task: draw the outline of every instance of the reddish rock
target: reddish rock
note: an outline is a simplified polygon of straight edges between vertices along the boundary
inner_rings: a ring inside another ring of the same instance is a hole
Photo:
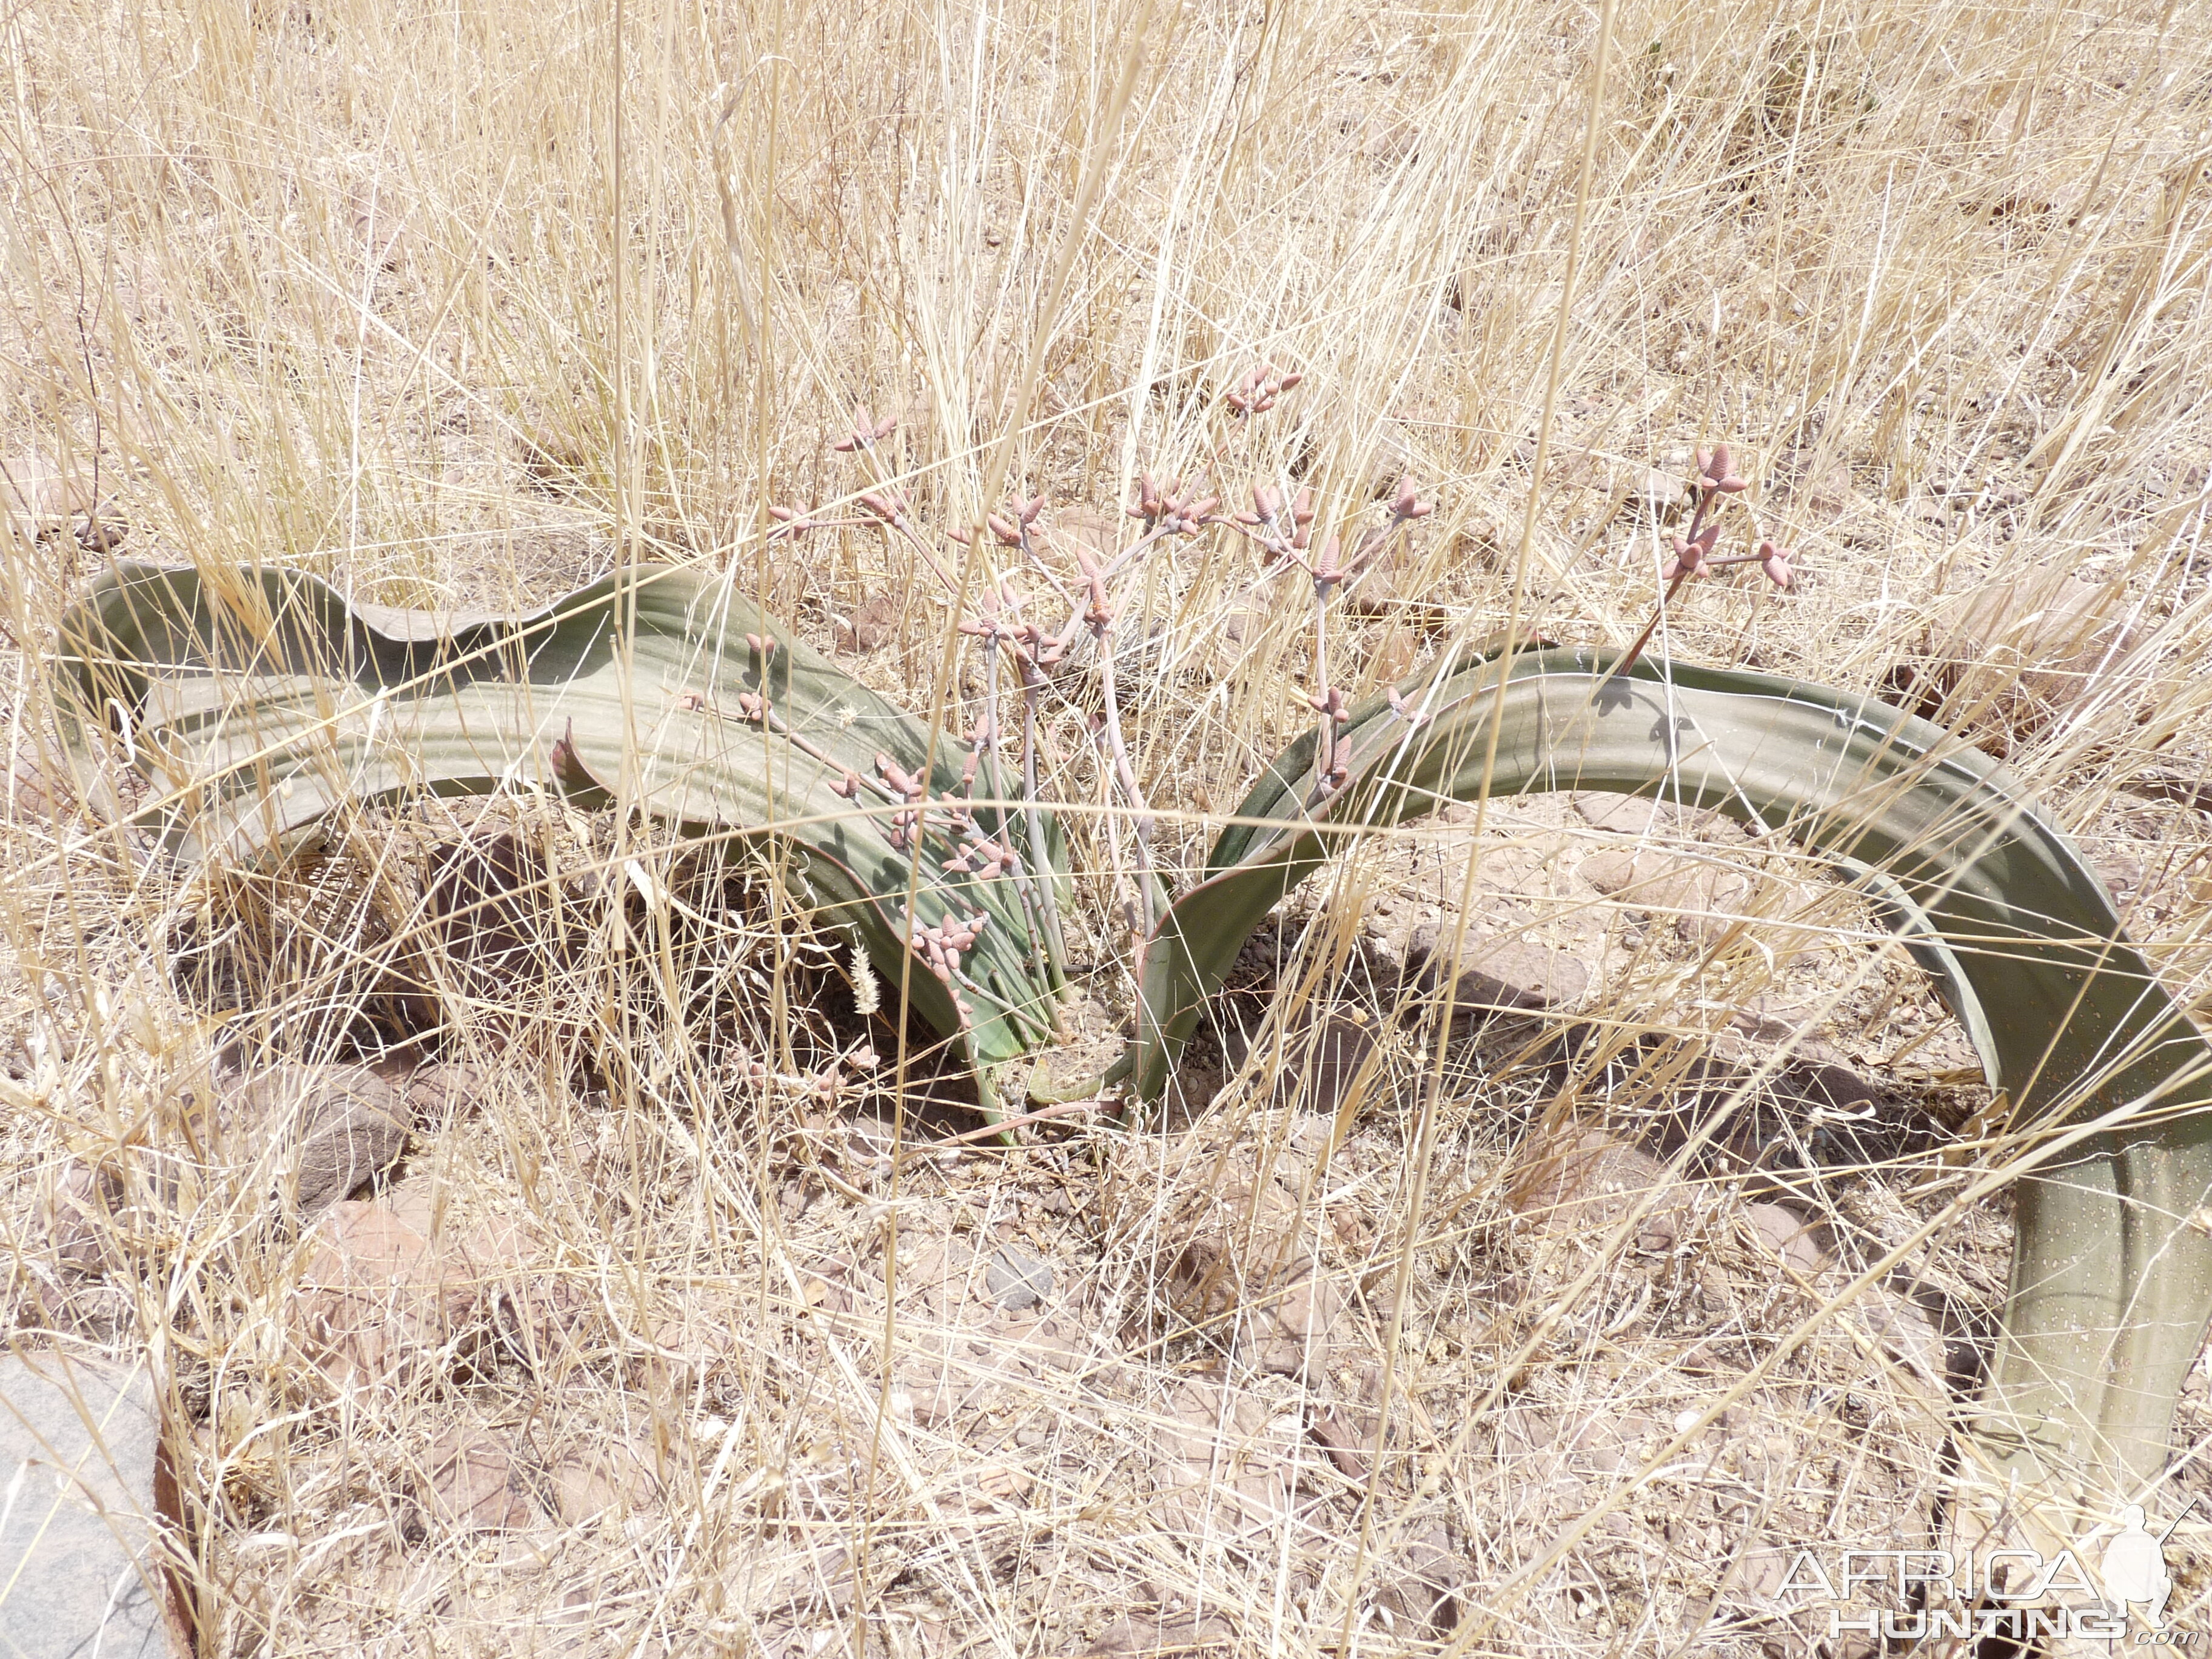
[[[1194,1378],[1178,1383],[1165,1403],[1155,1436],[1153,1516],[1163,1529],[1194,1543],[1212,1546],[1261,1544],[1292,1522],[1297,1508],[1297,1462],[1304,1430],[1295,1419],[1250,1392]]]
[[[629,1442],[617,1437],[589,1443],[556,1463],[550,1474],[555,1508],[562,1522],[580,1526],[610,1515],[619,1520],[652,1509],[654,1484],[650,1464]]]
[[[125,1256],[120,1247],[122,1232],[128,1226],[127,1203],[120,1171],[110,1166],[98,1170],[82,1162],[72,1162],[62,1173],[46,1209],[46,1231],[59,1264],[76,1273],[98,1274],[120,1265]]]
[[[1574,1007],[1588,994],[1590,970],[1577,958],[1531,940],[1498,934],[1482,935],[1471,928],[1458,954],[1455,1006],[1463,1009],[1532,1011]],[[1425,961],[1432,981],[1443,981],[1447,965],[1438,958],[1450,949],[1451,937],[1441,923],[1421,923],[1412,931],[1407,945],[1409,960]]]
[[[832,616],[833,630],[842,648],[863,653],[872,652],[890,642],[896,636],[902,610],[897,593],[881,591],[865,599],[848,616]]]
[[[1593,826],[1615,834],[1640,836],[1650,835],[1696,836],[1707,835],[1725,828],[1727,821],[1717,812],[1684,805],[1650,795],[1631,795],[1605,791],[1577,792],[1571,799],[1577,813]]]
[[[439,1527],[466,1531],[517,1529],[528,1527],[534,1518],[526,1484],[507,1447],[490,1437],[455,1432],[442,1436],[431,1445],[422,1460],[417,1492],[427,1518]]]
[[[1601,1237],[1651,1194],[1655,1194],[1636,1227],[1634,1247],[1648,1254],[1671,1250],[1678,1242],[1695,1206],[1695,1189],[1670,1177],[1664,1164],[1594,1127],[1571,1124],[1531,1136],[1516,1158],[1516,1172],[1505,1194],[1510,1207],[1547,1231]]]
[[[1820,1228],[1781,1204],[1758,1203],[1748,1206],[1745,1216],[1762,1243],[1781,1259],[1787,1269],[1808,1279],[1827,1266],[1827,1257],[1819,1240]]]
[[[465,1370],[495,1348],[536,1368],[549,1364],[593,1311],[586,1296],[566,1279],[531,1273],[518,1235],[509,1227],[441,1224],[428,1192],[402,1192],[385,1200],[338,1202],[313,1231],[310,1255],[293,1306],[295,1333],[315,1364],[334,1382],[404,1385],[434,1370]]]
[[[1615,834],[1642,836],[1668,827],[1659,823],[1659,803],[1651,797],[1635,797],[1607,792],[1576,793],[1571,800],[1578,814],[1594,827]]]
[[[71,519],[91,514],[95,505],[88,480],[91,470],[88,459],[78,463],[75,471],[65,471],[49,457],[34,452],[0,458],[0,508],[16,533],[27,542],[37,540],[66,526]]]
[[[33,753],[32,744],[19,736],[20,749],[0,779],[0,787],[4,787],[6,817],[10,823],[60,824],[72,816],[77,806],[80,793],[70,780],[68,767],[53,753]]]
[[[1085,1659],[1201,1659],[1201,1656],[1228,1653],[1233,1646],[1234,1627],[1221,1615],[1210,1613],[1202,1618],[1191,1612],[1177,1609],[1122,1617],[1108,1627],[1085,1651]]]
[[[1952,608],[1929,629],[1927,649],[1949,688],[1993,695],[2010,713],[2032,714],[2066,708],[2116,684],[2135,634],[2128,621],[2130,601],[2124,584],[2094,584],[2057,564],[1999,577]]]

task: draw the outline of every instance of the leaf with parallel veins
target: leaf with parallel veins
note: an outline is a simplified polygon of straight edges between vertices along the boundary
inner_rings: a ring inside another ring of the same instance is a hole
[[[590,805],[623,799],[684,833],[772,836],[788,850],[791,877],[806,903],[857,938],[889,984],[908,981],[915,1008],[983,1071],[1048,1041],[1055,994],[1017,884],[1032,875],[963,855],[969,848],[1022,846],[989,800],[969,803],[960,784],[966,746],[948,734],[932,747],[923,724],[774,627],[730,577],[664,566],[607,578],[521,617],[436,614],[349,603],[319,579],[284,569],[206,571],[125,563],[111,572],[63,618],[58,662],[66,736],[81,753],[94,743],[93,722],[127,721],[131,750],[157,795],[141,818],[185,860],[252,857],[300,839],[341,805],[545,787]],[[971,937],[952,955],[928,953],[933,929]],[[1065,881],[1058,825],[1047,823],[1055,884]]]
[[[2212,1237],[2189,1221],[2212,1201],[2212,1051],[2125,937],[2105,890],[2072,844],[2002,767],[1943,730],[1875,700],[1759,674],[1640,660],[1621,673],[1614,659],[1576,650],[1536,649],[1438,669],[1351,712],[1329,757],[1346,770],[1336,785],[1314,764],[1318,733],[1303,738],[1259,781],[1212,848],[1204,879],[1179,897],[1150,942],[1143,966],[1138,1039],[1126,1067],[1138,1097],[1153,1098],[1247,936],[1289,890],[1365,834],[1456,801],[1567,789],[1649,793],[1720,811],[1802,844],[1868,889],[1972,1038],[2022,1147],[2011,1297],[1980,1428],[2003,1462],[2050,1473],[2081,1462],[2147,1475],[2161,1467],[2174,1404],[2212,1315]]]

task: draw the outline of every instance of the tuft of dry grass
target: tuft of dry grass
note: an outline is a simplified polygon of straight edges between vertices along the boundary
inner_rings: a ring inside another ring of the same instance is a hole
[[[1689,584],[1653,648],[1907,698],[2008,758],[2087,848],[2184,1006],[2206,998],[2207,512],[2212,506],[2212,47],[2185,8],[1607,4],[1493,8],[481,6],[64,0],[6,13],[0,438],[6,510],[5,1313],[12,1342],[149,1354],[164,1383],[201,1652],[1798,1652],[1826,1620],[1780,1591],[1790,1552],[1934,1547],[1980,1489],[1947,1435],[2002,1303],[2010,1223],[2002,1198],[1953,1215],[1869,1297],[1828,1307],[1855,1273],[1948,1212],[1972,1163],[2013,1156],[1955,1030],[1864,911],[1789,855],[1685,817],[1629,830],[1637,847],[1741,876],[1668,904],[1589,878],[1624,836],[1555,802],[1499,803],[1482,829],[1481,925],[1580,962],[1578,1000],[1444,1030],[1393,927],[1456,902],[1469,826],[1412,824],[1314,879],[1255,941],[1156,1130],[1078,1110],[1000,1146],[971,1138],[973,1091],[882,1015],[889,991],[783,900],[769,871],[532,797],[359,814],[309,860],[185,879],[55,770],[39,660],[58,611],[109,557],[286,563],[384,605],[516,608],[647,556],[737,568],[800,634],[948,728],[974,719],[955,613],[902,543],[859,526],[770,544],[772,503],[842,511],[873,479],[830,448],[860,403],[900,417],[876,458],[936,526],[1042,494],[1050,559],[1129,544],[1136,474],[1313,489],[1319,532],[1356,548],[1406,474],[1438,508],[1347,598],[1330,661],[1360,693],[1504,624],[1624,646],[1644,627],[1694,447],[1730,441],[1759,526],[1799,548],[1796,589]],[[1311,597],[1218,531],[1154,556],[1120,631],[1112,690],[1170,877],[1186,878],[1255,774],[1310,722]],[[1048,700],[1049,769],[1081,872],[1071,932],[1094,1047],[1129,1012],[1134,842],[1088,726],[1104,693],[1079,659]],[[319,1221],[246,1076],[366,1058],[415,1079],[406,1158]],[[2212,1593],[2212,1522],[2175,1532],[2173,1620],[2200,1628]],[[2156,1510],[2208,1487],[2202,1365]],[[1264,361],[1304,375],[1267,414],[1240,419],[1226,398]],[[2113,1494],[2087,1492],[2075,1522],[2094,1547]],[[1422,1079],[1441,1042],[1445,1089],[1422,1127]]]

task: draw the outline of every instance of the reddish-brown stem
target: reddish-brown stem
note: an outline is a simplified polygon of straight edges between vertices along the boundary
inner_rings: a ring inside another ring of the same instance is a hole
[[[1042,816],[1039,811],[1037,712],[1046,681],[1026,652],[1018,659],[1023,672],[1024,725],[1022,763],[1024,814],[1030,847],[1030,867],[1036,873],[1050,967],[1059,987],[1066,987],[1066,952],[1054,889],[1054,877]]]
[[[1026,869],[1014,852],[1015,839],[1010,824],[1000,755],[999,670],[1004,631],[994,624],[982,641],[986,654],[984,696],[984,731],[987,739],[988,787],[997,804],[997,835],[1011,861],[1010,872],[1022,905],[1032,962],[1042,956],[1051,961],[1050,932],[1040,910],[1039,896],[1035,888],[1050,883],[1051,871],[1041,861],[1031,862]],[[1034,805],[1034,790],[1030,789],[1023,804],[1025,819]],[[1024,784],[1028,782],[1030,769],[1024,766]]]
[[[1138,884],[1144,905],[1144,932],[1148,938],[1169,904],[1152,867],[1149,847],[1155,826],[1133,770],[1121,727],[1114,672],[1114,660],[1109,636],[1111,623],[1094,627],[1093,633],[1098,647],[1105,732],[1117,780],[1138,814],[1133,822],[1133,844],[1139,874]]]
[[[1119,574],[1151,547],[1152,544],[1171,532],[1165,525],[1148,533],[1099,571],[1100,580],[1109,580]],[[1071,605],[1069,622],[1058,637],[1063,640],[1072,639],[1076,624],[1082,619],[1088,602],[1073,596],[1048,572],[1048,575]]]
[[[1664,615],[1665,605],[1671,601],[1689,575],[1689,568],[1686,565],[1679,568],[1670,581],[1651,618],[1627,651],[1600,684],[1600,690],[1613,679],[1626,673],[1638,659]]]
[[[1323,703],[1316,754],[1319,783],[1316,799],[1327,794],[1332,786],[1335,738],[1335,708],[1329,702],[1326,621],[1328,599],[1334,584],[1315,581],[1316,630],[1315,653],[1315,697]]]
[[[1677,555],[1677,568],[1649,622],[1626,653],[1600,684],[1600,690],[1633,667],[1664,616],[1665,605],[1673,599],[1694,568],[1683,556]],[[1694,551],[1694,545],[1705,524],[1707,514],[1723,495],[1718,488],[1699,487],[1691,524],[1682,542]],[[1702,562],[1707,569],[1724,568],[1756,560],[1754,556],[1749,559],[1739,557]]]
[[[1208,522],[1223,525],[1259,545],[1273,557],[1285,560],[1310,577],[1313,575],[1313,568],[1289,543],[1271,538],[1246,526],[1231,520],[1216,518]]]

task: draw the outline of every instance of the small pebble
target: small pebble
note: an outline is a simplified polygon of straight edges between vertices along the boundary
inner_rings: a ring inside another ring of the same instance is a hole
[[[990,1259],[986,1275],[987,1289],[993,1301],[1008,1310],[1021,1310],[1033,1306],[1053,1293],[1054,1278],[1050,1265],[1014,1245],[1002,1246]]]

